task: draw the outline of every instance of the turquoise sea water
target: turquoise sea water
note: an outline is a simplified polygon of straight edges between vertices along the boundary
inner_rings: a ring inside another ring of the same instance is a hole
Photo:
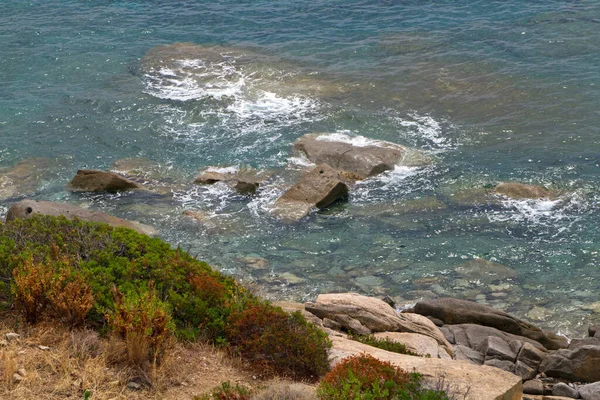
[[[74,203],[157,226],[165,240],[188,249],[200,258],[251,283],[271,297],[307,300],[322,292],[347,290],[376,295],[386,294],[408,300],[435,295],[448,295],[485,302],[561,332],[580,335],[589,322],[600,320],[600,194],[600,2],[592,0],[572,1],[290,1],[14,1],[0,1],[0,167],[11,168],[23,160],[38,156],[49,159],[29,193],[17,193],[0,200],[0,216],[11,203],[25,197]],[[297,138],[308,132],[336,132],[395,142],[422,149],[437,159],[431,167],[398,169],[355,186],[348,199],[293,225],[284,225],[268,213],[269,204],[291,183],[289,148]],[[115,161],[135,157],[157,162],[169,194],[79,195],[63,189],[79,168],[110,169]],[[189,183],[200,167],[247,165],[276,171],[274,178],[254,197],[239,196],[225,186],[195,187]],[[179,71],[147,70],[143,57],[155,46],[187,41],[216,49],[218,54],[249,54],[248,63],[229,56],[210,64],[198,59],[194,68]],[[564,193],[558,200],[514,201],[498,198],[483,203],[475,200],[478,190],[504,180],[545,185]],[[513,271],[492,278],[458,267],[476,256],[508,266]],[[195,223],[181,215],[186,210],[198,210],[205,214],[205,223]],[[262,259],[249,266],[248,256]]]

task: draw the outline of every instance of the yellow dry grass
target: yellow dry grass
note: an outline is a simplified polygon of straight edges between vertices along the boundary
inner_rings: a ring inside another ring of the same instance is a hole
[[[90,400],[129,399],[163,399],[168,400],[190,399],[208,392],[222,382],[227,381],[257,388],[270,385],[269,383],[255,379],[242,362],[207,344],[199,343],[175,343],[159,368],[148,376],[127,366],[123,361],[126,357],[123,343],[115,339],[100,338],[95,331],[84,329],[73,330],[43,322],[34,326],[18,325],[13,317],[0,315],[0,341],[9,332],[16,332],[22,336],[0,347],[0,399],[22,400],[39,399],[83,399],[86,391],[91,393]],[[140,390],[131,390],[126,386],[132,380],[136,382],[153,381],[152,387],[145,386]],[[25,378],[16,384],[12,376],[20,370]],[[47,351],[38,346],[49,346]]]

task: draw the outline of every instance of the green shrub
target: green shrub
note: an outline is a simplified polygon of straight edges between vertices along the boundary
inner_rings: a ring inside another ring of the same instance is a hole
[[[426,389],[421,387],[421,376],[416,373],[409,373],[387,362],[381,361],[367,354],[359,354],[345,359],[336,365],[321,381],[318,388],[318,395],[321,400],[450,400],[445,392]]]
[[[288,314],[278,307],[274,307],[266,303],[254,302],[244,308],[232,314],[228,325],[226,334],[233,351],[249,360],[253,369],[264,376],[277,375],[290,377],[295,379],[315,381],[329,369],[328,356],[327,351],[331,344],[326,334],[315,326],[307,322],[299,312]]]
[[[407,349],[405,345],[401,343],[388,338],[378,338],[372,335],[350,335],[349,337],[353,340],[384,350],[401,354],[411,355],[416,356],[421,356]]]
[[[115,287],[112,292],[115,299],[115,310],[106,316],[112,330],[124,340],[127,352],[128,363],[139,367],[144,371],[150,361],[154,368],[159,364],[171,340],[174,331],[174,327],[168,305],[158,299],[152,288],[140,295],[130,294],[126,296],[121,293]]]
[[[221,385],[213,389],[209,394],[200,397],[195,395],[194,400],[250,400],[251,398],[252,391],[244,385],[240,385],[236,383],[234,387],[230,382],[222,382]]]
[[[166,243],[157,238],[152,238],[124,228],[114,228],[104,224],[70,220],[40,215],[29,219],[12,221],[0,226],[0,281],[11,282],[13,270],[22,271],[30,262],[37,268],[29,273],[45,273],[56,274],[60,267],[58,259],[68,259],[75,272],[85,276],[93,294],[94,301],[86,322],[100,327],[106,323],[105,316],[114,310],[115,304],[111,289],[115,287],[126,295],[139,295],[148,289],[148,282],[154,282],[154,290],[162,301],[170,304],[177,335],[191,340],[200,336],[216,342],[224,340],[224,325],[234,304],[254,297],[231,277],[226,277],[180,249],[173,249]],[[23,309],[32,322],[46,306],[45,302],[30,299],[37,293],[24,293],[15,296],[19,302],[29,301]],[[42,290],[30,281],[31,290]],[[9,297],[10,293],[5,292],[0,297]],[[40,269],[41,264],[48,270]]]

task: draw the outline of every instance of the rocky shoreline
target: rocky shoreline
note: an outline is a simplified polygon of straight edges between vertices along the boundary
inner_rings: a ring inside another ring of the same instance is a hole
[[[592,400],[600,398],[600,329],[590,326],[588,337],[569,341],[564,337],[543,331],[534,325],[498,310],[469,301],[446,298],[418,301],[413,307],[400,311],[382,300],[354,293],[320,294],[315,302],[300,303],[280,302],[276,304],[289,311],[301,310],[307,318],[327,331],[333,342],[331,356],[334,363],[347,356],[364,352],[407,369],[421,373],[432,387],[441,380],[451,382],[454,393],[459,398],[485,400],[548,399],[577,399]],[[372,334],[402,343],[411,351],[423,357],[401,355],[369,346],[352,340],[348,334]]]

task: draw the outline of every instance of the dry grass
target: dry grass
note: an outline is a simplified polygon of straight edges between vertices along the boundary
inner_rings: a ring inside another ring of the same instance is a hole
[[[8,332],[15,332],[21,335],[20,341],[10,341],[8,346],[0,347],[0,399],[28,400],[33,399],[83,399],[86,389],[92,393],[91,400],[142,399],[189,399],[208,392],[223,381],[243,384],[256,389],[267,384],[254,378],[240,360],[233,359],[223,352],[209,345],[201,343],[186,344],[175,343],[159,367],[148,376],[137,370],[126,366],[127,355],[123,342],[114,338],[100,338],[95,331],[83,329],[72,330],[43,323],[34,326],[26,325],[19,327],[11,316],[0,316],[0,340]],[[25,369],[25,379],[18,383],[13,383],[13,373]],[[143,384],[142,390],[130,390],[126,385],[132,381]],[[50,350],[41,350],[38,345],[49,346]],[[151,381],[153,386],[143,385]]]

